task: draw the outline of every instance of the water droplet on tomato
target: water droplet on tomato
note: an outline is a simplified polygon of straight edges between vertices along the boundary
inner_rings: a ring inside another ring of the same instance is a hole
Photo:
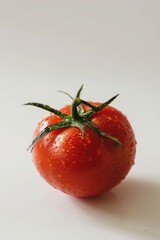
[[[39,146],[40,149],[42,147],[42,143],[40,143]]]
[[[101,152],[98,148],[97,153],[98,156],[99,154],[100,156]]]
[[[92,157],[89,157],[88,160],[90,162],[93,160]]]
[[[89,137],[86,137],[86,141],[89,145],[91,142],[91,141]]]
[[[131,159],[129,162],[128,160],[128,163],[130,166],[135,164],[134,163]]]

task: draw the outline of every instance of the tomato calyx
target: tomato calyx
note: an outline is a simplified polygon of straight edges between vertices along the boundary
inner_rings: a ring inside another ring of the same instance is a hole
[[[49,106],[44,104],[32,102],[30,102],[23,105],[29,105],[38,107],[43,109],[49,111],[49,112],[59,116],[62,120],[62,121],[56,124],[53,124],[48,126],[43,129],[37,137],[33,140],[31,144],[28,148],[27,150],[31,148],[31,152],[34,147],[37,142],[38,142],[45,136],[50,132],[59,129],[71,127],[76,127],[80,129],[82,136],[83,139],[85,135],[85,131],[84,127],[87,126],[98,134],[102,136],[106,137],[111,140],[120,145],[122,145],[122,143],[115,137],[108,134],[104,132],[95,125],[90,119],[93,115],[101,110],[111,103],[119,94],[116,95],[107,101],[103,103],[97,107],[86,101],[80,98],[80,95],[83,88],[83,84],[77,94],[75,98],[74,98],[67,93],[62,91],[60,92],[64,93],[70,97],[73,101],[71,107],[71,115],[68,115]],[[88,111],[84,111],[82,104],[86,105],[90,108]]]

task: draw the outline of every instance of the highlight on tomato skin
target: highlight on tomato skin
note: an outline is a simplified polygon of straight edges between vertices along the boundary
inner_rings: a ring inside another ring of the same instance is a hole
[[[117,95],[104,103],[92,102],[86,102],[79,97],[83,87],[81,87],[71,105],[65,105],[62,109],[58,110],[53,109],[46,105],[34,103],[25,104],[36,106],[44,109],[52,113],[38,124],[33,136],[33,141],[30,147],[32,148],[32,156],[35,166],[42,177],[53,187],[67,194],[78,197],[90,197],[98,195],[110,190],[121,182],[127,175],[134,164],[136,152],[136,139],[132,128],[126,116],[120,111],[108,105],[119,95]]]

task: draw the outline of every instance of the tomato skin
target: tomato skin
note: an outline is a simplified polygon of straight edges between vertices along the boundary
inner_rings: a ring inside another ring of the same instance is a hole
[[[53,131],[49,133],[38,142],[37,142],[32,151],[33,159],[37,169],[43,178],[52,186],[68,194],[78,197],[89,197],[97,195],[110,190],[122,181],[126,176],[134,163],[136,151],[136,142],[132,127],[126,117],[118,110],[110,106],[108,106],[98,112],[91,118],[93,123],[101,130],[115,137],[123,144],[119,145],[113,141],[96,133],[91,129],[85,126],[85,136],[83,140],[81,132],[77,127],[71,127]],[[35,138],[46,126],[60,122],[61,118],[53,114],[39,122],[33,137]],[[71,106],[67,105],[59,111],[67,114],[71,114]],[[85,111],[89,110],[89,107],[83,105]],[[101,104],[99,103],[91,103],[97,107]]]

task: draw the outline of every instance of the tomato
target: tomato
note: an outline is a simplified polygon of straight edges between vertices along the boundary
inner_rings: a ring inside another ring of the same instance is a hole
[[[33,136],[32,148],[32,156],[36,167],[40,174],[49,184],[65,193],[78,197],[89,197],[97,195],[110,190],[122,181],[126,176],[134,163],[136,148],[136,142],[133,130],[129,122],[122,112],[108,105],[116,96],[104,104],[92,102],[87,102],[80,99],[81,88],[72,105],[67,105],[58,111],[46,105],[42,105],[35,103],[29,103],[26,105],[32,105],[40,107],[49,111],[52,110],[52,114],[42,120],[38,125]]]

